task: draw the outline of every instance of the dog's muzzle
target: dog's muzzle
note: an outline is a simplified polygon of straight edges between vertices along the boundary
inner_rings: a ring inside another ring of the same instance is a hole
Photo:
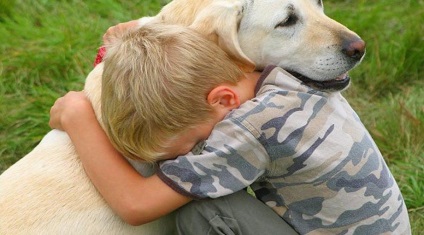
[[[300,80],[305,84],[308,86],[317,90],[328,91],[339,91],[344,89],[348,87],[350,83],[350,78],[347,72],[341,75],[334,79],[323,81],[319,81],[313,80],[300,74],[299,73],[290,71],[291,74]]]
[[[323,81],[319,81],[311,79],[297,72],[291,71],[291,74],[296,77],[307,85],[313,88],[318,90],[329,91],[339,91],[345,89],[349,86],[350,82],[350,78],[347,71],[344,73],[336,77],[336,78]],[[341,52],[345,57],[351,66],[350,69],[351,69],[361,62],[361,61],[365,55],[366,50],[366,46],[364,41],[358,37],[353,37],[353,39],[345,40],[342,47]]]

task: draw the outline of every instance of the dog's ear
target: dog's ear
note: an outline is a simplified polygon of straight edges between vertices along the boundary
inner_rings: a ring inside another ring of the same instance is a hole
[[[255,65],[242,51],[239,44],[237,32],[239,23],[242,16],[242,3],[238,1],[231,2],[227,1],[214,1],[209,5],[199,12],[195,20],[190,26],[192,28],[204,35],[209,39],[217,43],[236,63],[244,72],[251,72],[255,69]]]

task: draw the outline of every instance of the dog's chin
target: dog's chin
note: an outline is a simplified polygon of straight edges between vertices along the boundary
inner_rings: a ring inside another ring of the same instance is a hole
[[[290,71],[291,74],[300,80],[305,84],[315,89],[325,91],[340,91],[346,89],[350,84],[350,78],[348,74],[349,73],[346,73],[342,74],[337,77],[336,78],[323,81],[319,81],[311,79],[303,75],[296,72]]]

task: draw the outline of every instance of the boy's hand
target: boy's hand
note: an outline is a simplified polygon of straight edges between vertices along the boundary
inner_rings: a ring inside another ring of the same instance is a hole
[[[135,29],[138,28],[139,24],[139,21],[137,20],[133,20],[128,22],[118,24],[109,28],[103,36],[103,40],[104,44],[108,44],[112,42],[113,42],[113,40],[120,37],[127,31],[131,29]]]
[[[78,125],[82,122],[86,122],[96,120],[95,114],[90,102],[83,91],[75,92],[77,91],[71,91],[64,96],[56,100],[50,111],[50,117],[49,124],[52,129],[57,129],[66,131],[70,128],[72,128],[76,125]]]

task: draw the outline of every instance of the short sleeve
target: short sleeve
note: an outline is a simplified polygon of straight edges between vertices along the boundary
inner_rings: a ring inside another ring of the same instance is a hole
[[[168,160],[161,163],[158,172],[158,176],[169,186],[180,193],[195,199],[206,198],[208,197],[213,198],[224,196],[238,191],[248,186],[264,174],[266,167],[269,163],[269,158],[265,149],[258,140],[257,136],[242,124],[235,119],[228,118],[216,125],[210,136],[206,141],[206,145],[199,155],[195,155],[192,153],[177,158],[173,160]]]

